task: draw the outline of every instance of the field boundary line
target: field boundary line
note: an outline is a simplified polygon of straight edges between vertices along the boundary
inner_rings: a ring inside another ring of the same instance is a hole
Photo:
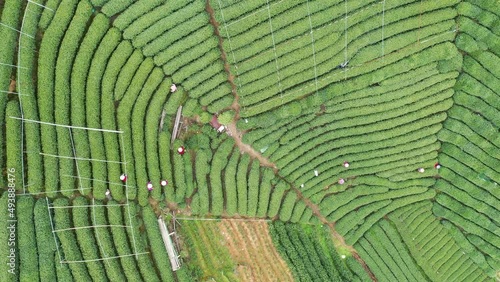
[[[119,161],[112,161],[97,159],[88,158],[74,157],[58,155],[51,154],[45,153],[40,152],[39,154],[45,156],[60,158],[65,159],[70,159],[84,161],[92,161],[108,163],[125,164],[127,164],[126,163]],[[25,151],[25,153],[29,153],[31,152]],[[31,153],[33,153],[32,151]]]
[[[29,3],[32,3],[39,6],[45,8],[43,9],[47,9],[53,12],[55,12],[53,9],[39,3],[31,0],[28,0]]]
[[[60,124],[48,122],[39,121],[30,119],[27,119],[11,116],[8,117],[19,120],[23,120],[21,121],[26,122],[36,123],[44,125],[50,125],[58,127],[62,127],[74,129],[80,129],[85,130],[102,132],[117,133],[123,133],[123,131],[120,131],[108,129],[90,128],[88,127],[76,126]]]
[[[37,193],[20,193],[15,195],[18,196],[27,196],[40,195],[50,193],[54,193],[52,192],[39,192]],[[77,191],[80,191],[80,189],[65,189],[61,190],[57,190],[57,192]],[[88,187],[87,188],[83,187],[82,190],[92,190],[92,188]],[[29,186],[28,184],[27,188]]]
[[[140,253],[130,254],[124,255],[114,256],[96,259],[83,260],[67,261],[66,260],[59,262],[62,263],[68,263],[66,264],[73,263],[83,263],[99,261],[107,261],[108,265],[109,264],[108,260],[113,259],[115,259],[125,257],[136,256],[140,255],[149,254],[149,252],[144,252]]]
[[[91,205],[77,205],[59,206],[53,206],[49,208],[54,209],[64,209],[83,208],[87,208],[100,207],[119,206],[127,206],[127,204],[118,204],[100,205],[95,205],[94,202],[95,202],[93,197],[93,204]]]
[[[21,96],[29,96],[25,94],[21,94],[17,92],[6,91],[4,90],[0,90],[1,93],[11,94]]]

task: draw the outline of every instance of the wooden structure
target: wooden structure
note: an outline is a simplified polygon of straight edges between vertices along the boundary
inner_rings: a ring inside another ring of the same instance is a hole
[[[161,215],[158,218],[158,222],[163,241],[168,254],[171,265],[173,271],[179,270],[181,265],[180,263],[179,256],[175,248],[172,240],[171,235],[175,234],[175,232],[169,233],[168,229]]]

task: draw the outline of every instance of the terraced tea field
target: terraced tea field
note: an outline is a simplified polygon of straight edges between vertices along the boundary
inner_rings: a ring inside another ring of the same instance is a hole
[[[500,281],[500,2],[496,0],[188,0],[5,0],[0,2],[0,117],[0,162],[3,174],[0,183],[0,281],[463,281]],[[157,221],[161,215],[169,231]],[[171,269],[178,261],[180,269]]]

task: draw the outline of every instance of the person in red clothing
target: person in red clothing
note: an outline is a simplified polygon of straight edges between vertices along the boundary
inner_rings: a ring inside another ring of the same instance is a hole
[[[177,152],[181,155],[183,155],[185,152],[185,148],[182,146],[180,146],[177,150]]]
[[[441,167],[442,166],[438,163],[437,162],[434,166],[435,169],[440,169]]]
[[[120,175],[120,179],[122,182],[126,182],[127,178],[127,175],[126,174],[122,174]]]

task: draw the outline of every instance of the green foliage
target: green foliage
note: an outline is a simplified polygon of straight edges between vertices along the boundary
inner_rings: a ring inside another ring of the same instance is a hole
[[[121,12],[131,5],[133,2],[133,0],[108,0],[107,3],[102,6],[101,12],[105,14],[106,16],[110,17]]]
[[[41,14],[40,20],[38,24],[39,26],[42,30],[47,30],[48,27],[52,20],[55,15],[54,11],[56,11],[61,1],[62,0],[47,0],[44,5],[53,10],[46,9],[42,9],[40,10]]]
[[[15,101],[11,101],[7,103],[5,111],[5,119],[6,123],[5,127],[6,147],[6,166],[11,176],[7,177],[15,180],[13,181],[17,181],[16,190],[23,190],[23,184],[22,179],[23,175],[22,168],[22,158],[23,154],[21,146],[21,135],[22,137],[21,128],[21,121],[9,117],[21,117],[20,108],[19,103]],[[14,172],[10,171],[14,168]]]
[[[35,250],[37,249],[35,228],[33,219],[34,199],[30,197],[21,197],[16,200],[17,220],[17,244],[19,251],[19,279],[26,281],[35,281],[39,279],[39,264],[44,263],[39,261],[39,258]]]
[[[176,166],[172,165],[170,145],[170,135],[167,131],[163,131],[158,134],[158,142],[159,162],[162,179],[169,181],[169,186],[164,193],[167,201],[174,201],[174,188],[178,185],[182,185],[185,179],[180,176],[184,174],[182,170]],[[192,174],[187,175],[192,179]],[[178,155],[177,153],[173,156]],[[177,182],[180,181],[180,183]]]
[[[22,99],[22,108],[25,119],[39,120],[36,93],[36,85],[32,78],[35,65],[36,65],[35,54],[32,50],[37,48],[34,40],[24,37],[20,37],[19,41],[22,47],[18,53],[18,59],[26,69],[17,68],[16,83],[16,89],[18,93],[23,94]],[[27,167],[27,183],[31,184],[26,190],[32,193],[38,193],[45,189],[43,186],[44,182],[43,175],[44,177],[42,156],[38,154],[26,154],[26,160],[25,167]],[[25,150],[33,152],[41,152],[40,127],[37,123],[24,123],[25,132],[30,132],[25,139]],[[42,11],[42,7],[37,8],[34,5],[30,8],[33,13],[32,17],[25,17],[24,21],[23,30],[26,34],[36,34],[38,21]],[[14,42],[17,38],[17,34],[10,32],[14,38],[10,37]],[[9,78],[11,73],[9,68],[0,68],[4,71],[8,71]],[[2,23],[11,23],[6,19],[2,18]],[[8,47],[2,54],[9,55]],[[10,61],[6,58],[4,58],[6,63]],[[3,82],[1,87],[7,87]],[[12,43],[8,41],[1,41],[7,43]],[[15,45],[8,45],[13,48]],[[7,2],[5,7],[9,6]],[[3,39],[7,40],[8,36]],[[12,16],[16,15],[13,12]]]
[[[270,195],[273,187],[272,186],[271,182],[275,176],[274,177],[274,173],[271,169],[263,168],[263,175],[261,178],[259,189],[259,193],[258,206],[256,216],[259,217],[266,217],[269,206],[270,199]]]
[[[198,186],[198,191],[200,206],[199,214],[204,215],[209,213],[210,209],[210,200],[209,189],[207,181],[207,175],[210,169],[209,162],[209,153],[205,150],[201,150],[196,153],[195,169],[197,188]]]
[[[282,199],[284,194],[289,188],[285,182],[279,182],[274,188],[271,193],[271,197],[269,205],[268,213],[268,217],[272,217],[271,218],[275,217],[278,213],[280,209],[282,203]]]
[[[111,201],[108,202],[107,213],[110,225],[112,225],[111,230],[114,245],[119,256],[124,256],[120,259],[123,269],[124,273],[127,279],[137,281],[141,280],[141,276],[136,264],[134,257],[129,255],[134,253],[133,245],[131,246],[127,237],[126,230],[127,227],[121,227],[123,226],[127,226],[130,224],[128,220],[128,215],[123,216],[122,212],[126,214],[127,210],[122,208],[117,204],[119,202]]]
[[[77,126],[86,126],[86,86],[86,82],[94,53],[107,31],[109,26],[109,22],[105,16],[99,14],[94,17],[87,31],[74,60],[73,67],[71,72],[70,93],[71,111],[70,109],[71,124]],[[72,130],[75,148],[79,158],[91,159],[88,132],[84,130]],[[90,162],[86,161],[79,161],[78,166],[80,176],[79,185],[85,188],[92,187],[92,170]]]
[[[16,278],[19,274],[19,263],[16,259],[12,260],[8,256],[13,256],[17,258],[19,256],[19,252],[16,247],[16,230],[8,220],[16,220],[16,213],[13,207],[15,201],[14,194],[9,198],[9,193],[5,192],[1,195],[0,202],[0,214],[2,219],[0,222],[0,238],[5,243],[0,246],[0,250],[2,254],[1,261],[0,269],[2,272],[1,277],[7,281],[16,281]],[[13,262],[13,265],[9,264]]]
[[[113,91],[118,74],[132,52],[132,47],[128,42],[123,41],[115,49],[109,60],[103,77],[101,105],[101,113],[107,117],[101,119],[102,128],[113,129],[117,129],[115,113],[116,115],[116,108],[114,102]],[[106,153],[106,159],[114,161],[107,164],[108,175],[116,176],[122,174],[122,169],[117,161],[120,161],[120,152],[119,137],[115,134],[104,134],[103,136]],[[117,200],[121,200],[125,198],[124,189],[117,185],[113,185],[109,187],[113,198]]]
[[[238,192],[237,188],[236,181],[237,176],[236,175],[238,163],[240,156],[239,151],[235,149],[230,157],[230,158],[224,172],[224,181],[225,195],[226,205],[225,209],[227,214],[231,216],[237,213],[238,201]]]
[[[303,281],[343,281],[342,276],[349,281],[352,281],[353,276],[344,263],[340,259],[333,245],[330,233],[327,228],[319,225],[309,226],[294,224],[286,224],[280,221],[277,221],[270,225],[270,233],[274,243],[278,251],[283,257],[292,271],[294,277]]]
[[[247,213],[248,194],[247,179],[248,169],[250,161],[249,155],[245,154],[240,157],[240,162],[239,160],[238,167],[236,177],[237,197],[238,201],[237,208],[238,206],[238,215],[246,215]]]
[[[85,105],[86,109],[93,109],[86,111],[86,126],[93,128],[101,128],[101,119],[115,119],[114,112],[101,112],[101,95],[100,87],[104,73],[106,63],[114,50],[119,43],[121,36],[119,32],[116,28],[111,28],[103,38],[92,59],[87,79],[86,89]],[[104,199],[105,195],[106,187],[104,180],[108,179],[108,173],[106,163],[99,161],[92,161],[92,178],[95,179],[92,184],[93,188],[93,194],[96,199]],[[95,160],[102,160],[106,159],[106,151],[104,145],[104,133],[97,131],[89,131],[88,136],[91,158]],[[115,148],[107,148],[111,150],[116,150],[116,144],[114,144]]]
[[[212,117],[212,115],[211,115],[207,112],[202,112],[200,115],[200,122],[204,124],[209,123]]]
[[[247,211],[247,215],[254,217],[256,216],[258,202],[259,200],[259,192],[260,186],[259,188],[260,176],[260,164],[257,160],[253,160],[248,175],[248,190]]]
[[[162,269],[160,273],[161,279],[163,281],[174,281],[173,275],[171,271],[171,267],[166,249],[162,239],[159,227],[156,216],[153,210],[150,206],[147,206],[142,209],[142,215],[146,229],[147,233],[148,241],[156,266]]]
[[[118,76],[114,90],[114,96],[115,100],[122,100],[136,72],[141,65],[144,59],[142,54],[139,50],[135,50],[132,54],[128,59],[125,64],[122,68]]]
[[[233,112],[235,111],[226,111],[224,112],[218,116],[218,119],[221,124],[226,125],[230,124],[233,121],[235,113]]]
[[[150,59],[145,59],[135,74],[133,79],[135,83],[129,88],[119,106],[117,114],[118,126],[120,128],[131,128],[131,114],[132,116],[135,100],[141,91],[142,85],[144,85],[154,66]],[[125,131],[123,134],[123,143],[122,147],[125,152],[121,152],[121,156],[125,156],[124,159],[131,160],[135,159],[133,154],[134,146],[140,146],[140,144],[133,145],[133,140],[140,141],[129,131]],[[129,193],[130,191],[129,198],[134,199],[137,195],[137,187],[139,184],[143,188],[147,181],[142,183],[137,182],[134,166],[128,161],[127,166]],[[136,119],[135,126],[139,126],[139,120]],[[141,194],[143,203],[144,202],[145,196]],[[145,175],[140,176],[144,179]],[[142,162],[144,157],[143,155],[141,160]],[[144,193],[144,191],[140,192]]]
[[[297,194],[293,191],[289,191],[285,196],[282,203],[279,213],[279,216],[280,220],[285,221],[283,222],[289,221],[292,215],[293,210],[296,204],[297,198]]]
[[[119,14],[113,22],[113,25],[122,31],[139,18],[143,15],[155,10],[154,9],[166,1],[164,0],[155,0],[153,1],[149,1],[143,2],[145,1],[136,2],[132,4],[125,10]],[[110,7],[107,8],[111,11]]]
[[[59,250],[64,251],[64,257],[60,260],[67,261],[80,261],[84,259],[77,243],[77,239],[74,232],[70,230],[57,232],[56,234],[59,240]],[[72,227],[71,222],[70,213],[71,209],[68,200],[60,198],[53,201],[53,206],[58,208],[54,208],[54,230],[61,230]],[[87,281],[91,279],[86,265],[79,263],[69,263],[69,266],[71,273],[75,280],[83,280]]]
[[[187,189],[186,182],[189,181],[189,178],[185,177],[185,167],[192,162],[190,156],[192,155],[188,152],[183,156],[177,153],[176,151],[182,144],[178,141],[174,142],[172,157],[173,174],[175,186],[175,202],[179,203],[183,201],[185,196],[189,196],[185,194]],[[169,200],[174,200],[173,194]],[[167,201],[169,198],[169,193],[167,193]],[[170,157],[170,151],[166,152]],[[193,177],[193,173],[187,175]],[[166,137],[163,142],[167,142]],[[167,141],[170,142],[170,139]]]
[[[75,11],[75,15],[71,21],[62,41],[60,49],[65,51],[58,53],[55,69],[54,101],[55,123],[62,124],[70,124],[71,96],[67,94],[70,93],[70,82],[72,65],[74,61],[77,49],[86,29],[89,20],[91,15],[91,6],[89,2],[84,1],[79,3]],[[58,154],[64,156],[73,156],[72,143],[71,139],[73,132],[69,133],[67,128],[56,128],[57,134],[57,142]],[[59,175],[72,175],[75,168],[74,160],[69,159],[59,159]],[[66,187],[62,193],[68,197],[75,191],[72,191],[75,184],[74,178],[68,177],[60,177],[60,183],[61,187]]]
[[[66,30],[74,13],[78,1],[69,1],[64,5],[60,6],[55,12],[54,19],[46,30],[39,49],[37,87],[38,85],[37,101],[40,120],[47,122],[54,122],[54,102],[55,72],[58,50]],[[59,163],[57,158],[51,157],[44,157],[45,186],[47,190],[55,191],[59,184]],[[56,130],[55,126],[41,126],[41,139],[42,151],[47,154],[58,155],[57,141]]]
[[[199,133],[192,135],[186,142],[186,147],[187,145],[189,149],[196,150],[205,150],[210,148],[210,141],[209,137],[205,134],[201,133]]]
[[[132,202],[129,202],[129,206],[127,208],[127,214],[132,215],[129,219],[132,224],[132,227],[126,229],[127,231],[130,246],[134,246],[138,252],[145,252],[150,250],[145,247],[149,245],[148,244],[146,238],[146,234],[140,232],[139,228],[143,226],[142,223],[143,223],[138,217],[138,210],[137,205]],[[139,255],[137,258],[137,263],[141,274],[145,281],[160,281],[159,277],[155,270],[154,265],[153,257],[148,255]]]
[[[139,204],[143,206],[148,204],[148,197],[150,192],[145,188],[148,181],[152,181],[153,185],[158,187],[151,192],[152,197],[159,200],[161,196],[161,190],[158,186],[160,179],[159,171],[153,171],[153,174],[148,174],[147,168],[150,157],[153,165],[158,166],[157,153],[146,152],[146,142],[156,142],[156,127],[151,129],[152,136],[147,136],[145,131],[144,124],[146,112],[149,103],[156,90],[162,82],[164,76],[159,68],[154,68],[149,76],[136,99],[131,115],[132,121],[131,127],[133,132],[132,139],[134,155],[134,161],[137,185],[139,185],[138,194]],[[161,104],[159,105],[152,105],[155,109],[151,112],[147,112],[148,115],[154,115],[152,119],[159,118],[161,111]],[[161,90],[165,91],[169,87],[168,83],[163,83]],[[153,119],[152,121],[146,121],[146,125],[154,126],[155,122]],[[163,95],[163,93],[159,93],[158,96]],[[159,99],[165,99],[159,96]]]
[[[54,242],[50,220],[49,210],[47,204],[46,199],[43,198],[39,198],[34,205],[34,226],[35,230],[38,260],[40,262],[38,267],[40,279],[42,281],[56,281],[56,265],[62,265],[58,263],[60,258],[58,253],[56,253],[56,242]],[[67,264],[65,264],[67,268]]]
[[[235,281],[239,280],[235,276],[234,269],[236,269],[236,265],[231,256],[220,232],[220,222],[210,222],[190,221],[182,221],[182,226],[181,230],[186,248],[184,252],[188,254],[185,260],[190,262],[176,272],[178,281],[190,281],[202,279],[206,279],[206,277],[211,277],[217,281]],[[185,273],[181,273],[181,278],[178,272],[184,269]]]
[[[0,42],[0,47],[3,51],[0,55],[0,61],[4,64],[14,64],[14,59],[17,36],[16,32],[8,29],[8,27],[18,27],[20,22],[19,17],[21,9],[21,2],[17,1],[5,1],[2,12],[1,22],[4,24],[0,28],[0,33],[3,35],[2,42]],[[0,69],[0,89],[3,93],[0,97],[0,116],[4,117],[8,98],[7,93],[9,90],[12,69],[3,65]],[[0,145],[0,161],[2,169],[5,169],[4,158],[4,147]],[[3,127],[0,130],[0,141],[3,145],[6,142],[4,138]],[[0,182],[0,185],[4,186],[3,178]],[[14,137],[6,138],[7,142]],[[8,155],[11,150],[6,149]],[[7,123],[8,118],[6,118]],[[12,141],[10,141],[11,145]]]
[[[496,271],[489,265],[486,260],[485,255],[478,251],[476,248],[458,228],[454,225],[448,221],[442,221],[443,226],[448,230],[450,234],[463,251],[482,269],[489,275],[487,276],[493,277],[496,275]]]
[[[75,233],[82,255],[85,260],[94,260],[100,258],[99,249],[95,247],[98,246],[98,242],[100,233],[96,233],[98,237],[96,238],[92,233],[92,229],[87,227],[92,225],[89,219],[89,211],[85,208],[72,208],[72,214],[73,226],[76,228]],[[94,279],[105,280],[107,279],[103,263],[102,261],[91,261],[86,264],[90,275]],[[73,205],[80,206],[85,206],[89,205],[88,201],[82,197],[78,197],[73,200]]]
[[[216,216],[220,216],[224,209],[224,188],[222,180],[223,175],[223,171],[226,167],[229,158],[231,154],[233,149],[234,143],[233,139],[229,138],[222,143],[214,154],[210,166],[210,175],[209,173],[211,192],[211,213]]]
[[[425,201],[420,204],[416,204],[410,205],[405,208],[401,208],[389,214],[389,218],[392,222],[400,235],[417,264],[419,264],[429,279],[433,280],[454,279],[454,280],[467,281],[460,273],[458,265],[467,264],[472,267],[468,270],[473,272],[480,267],[473,264],[471,260],[466,256],[464,256],[458,245],[453,240],[448,232],[442,226],[430,210],[432,208],[435,214],[440,214],[438,205]],[[437,261],[433,258],[437,257],[446,255],[446,258]],[[441,251],[445,242],[449,251]],[[478,272],[477,278],[486,276],[483,272]]]

